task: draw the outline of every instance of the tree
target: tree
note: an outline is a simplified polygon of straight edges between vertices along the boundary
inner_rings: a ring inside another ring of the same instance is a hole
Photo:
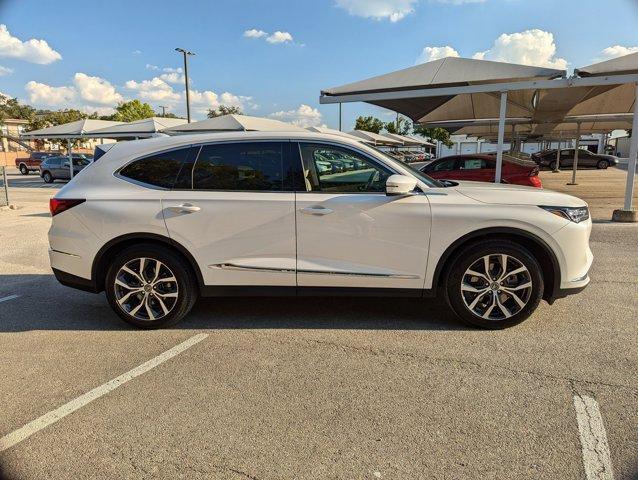
[[[5,119],[9,118],[31,120],[35,113],[35,109],[28,105],[23,105],[18,102],[17,98],[11,98],[4,95],[0,94],[0,124],[4,122]]]
[[[209,118],[214,118],[225,115],[232,114],[243,115],[242,111],[240,107],[236,106],[219,105],[216,109],[209,109],[207,116]]]
[[[130,101],[119,103],[117,107],[115,107],[116,112],[109,118],[114,121],[127,122],[135,121],[157,116],[155,112],[148,103],[143,103],[136,99]]]
[[[450,135],[449,131],[443,128],[436,127],[434,128],[425,128],[421,126],[414,127],[414,134],[420,135],[429,139],[433,141],[440,141],[448,147],[452,147],[453,143],[450,138]]]
[[[384,123],[377,118],[370,116],[365,117],[359,116],[356,120],[355,126],[355,130],[361,130],[376,133],[378,134],[384,127]]]
[[[407,135],[411,133],[412,129],[411,123],[407,119],[402,117],[398,117],[398,121],[393,122],[389,122],[385,124],[385,128],[388,133],[398,134],[403,135]]]

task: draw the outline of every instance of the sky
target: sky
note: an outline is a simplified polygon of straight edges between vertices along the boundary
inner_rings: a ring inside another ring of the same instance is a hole
[[[204,119],[207,109],[223,104],[240,106],[244,113],[290,121],[302,126],[323,125],[334,128],[338,126],[338,105],[319,105],[319,91],[450,55],[560,68],[569,70],[638,50],[638,0],[283,0],[173,1],[157,0],[64,1],[0,0],[0,92],[40,108],[78,108],[89,113],[109,114],[117,103],[136,98],[149,103],[158,112],[161,104],[176,115],[185,116],[183,58],[174,48],[181,47],[196,53],[189,60],[192,118]],[[343,130],[352,129],[357,115],[374,115],[387,122],[393,119],[395,113],[361,103],[343,104]]]

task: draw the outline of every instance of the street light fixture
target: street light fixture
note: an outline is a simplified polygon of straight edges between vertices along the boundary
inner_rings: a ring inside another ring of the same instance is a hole
[[[175,48],[176,51],[183,54],[184,64],[185,86],[186,96],[187,118],[187,122],[189,123],[191,122],[190,107],[189,88],[188,73],[188,62],[187,60],[189,55],[195,55],[195,53],[181,48]]]

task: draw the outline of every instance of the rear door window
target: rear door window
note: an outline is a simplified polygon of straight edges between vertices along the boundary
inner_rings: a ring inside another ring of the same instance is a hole
[[[172,188],[183,165],[187,162],[191,148],[187,147],[163,152],[133,161],[120,170],[119,175],[128,179],[144,184],[167,189]]]
[[[294,172],[287,160],[290,142],[243,142],[211,144],[202,146],[192,171],[192,188],[196,190],[250,191],[292,191]],[[186,175],[180,175],[179,188],[184,187],[182,178]]]
[[[459,160],[459,165],[458,169],[467,170],[477,170],[486,168],[486,160],[479,158],[467,158]]]

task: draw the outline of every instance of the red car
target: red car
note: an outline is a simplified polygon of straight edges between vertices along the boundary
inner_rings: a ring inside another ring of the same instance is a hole
[[[422,167],[421,171],[431,177],[437,179],[444,179],[466,181],[494,182],[495,176],[496,161],[495,156],[484,154],[468,154],[444,157],[436,160]],[[539,167],[533,162],[519,159],[503,154],[502,179],[503,183],[507,183],[542,188],[542,184],[539,175]]]

